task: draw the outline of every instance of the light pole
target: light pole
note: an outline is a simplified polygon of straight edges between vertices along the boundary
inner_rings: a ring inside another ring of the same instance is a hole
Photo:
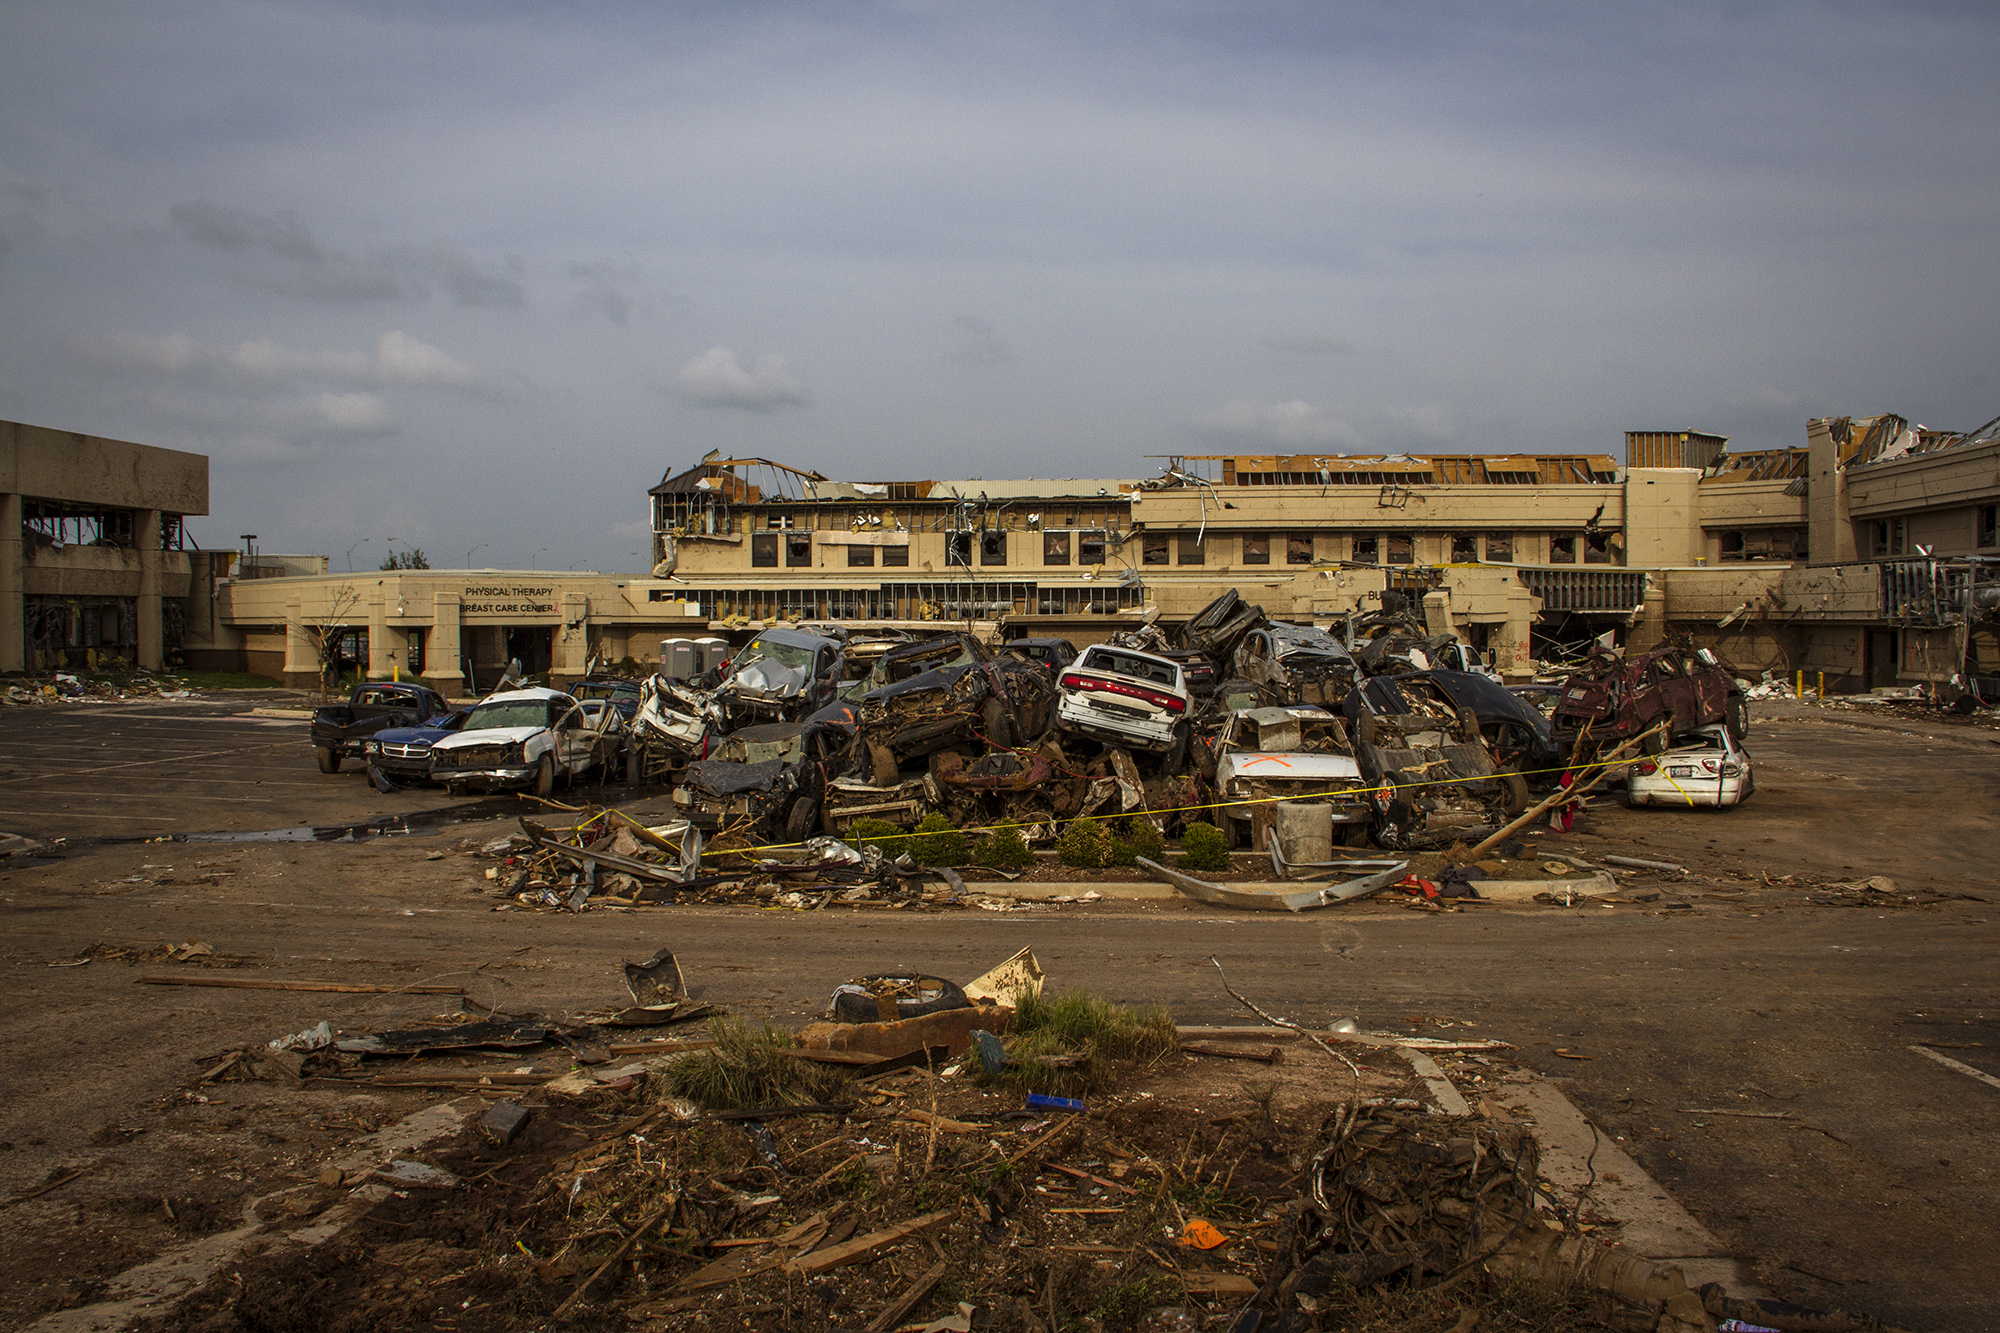
[[[348,567],[348,572],[353,573],[352,558],[353,554],[360,544],[365,544],[369,539],[364,537],[349,547],[346,556]]]
[[[472,556],[480,549],[485,549],[488,544],[483,543],[468,551],[465,556],[465,568],[470,569]]]
[[[545,546],[536,551],[531,557],[531,570],[538,568],[537,562],[540,554],[545,553],[548,548]]]

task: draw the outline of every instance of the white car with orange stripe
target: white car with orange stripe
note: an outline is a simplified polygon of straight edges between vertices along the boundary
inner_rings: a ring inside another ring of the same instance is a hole
[[[1731,808],[1749,797],[1756,790],[1751,758],[1724,724],[1711,724],[1679,738],[1665,751],[1631,763],[1627,770],[1627,798],[1632,806]]]
[[[1353,754],[1343,719],[1318,706],[1294,705],[1245,710],[1233,714],[1218,737],[1215,785],[1223,804],[1220,811],[1232,845],[1260,850],[1255,831],[1270,824],[1274,802],[1302,798],[1329,806],[1337,837],[1350,846],[1365,845],[1373,813],[1372,794]]]
[[[1166,755],[1168,771],[1176,769],[1186,757],[1192,701],[1181,666],[1170,659],[1126,648],[1094,644],[1060,673],[1055,726],[1065,733],[1088,736],[1112,745]]]

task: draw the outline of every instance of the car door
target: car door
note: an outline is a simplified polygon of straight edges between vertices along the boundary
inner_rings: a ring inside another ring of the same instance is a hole
[[[553,730],[556,741],[557,765],[560,771],[571,774],[581,773],[590,763],[591,738],[580,706],[562,701],[551,702],[551,713],[556,718]]]

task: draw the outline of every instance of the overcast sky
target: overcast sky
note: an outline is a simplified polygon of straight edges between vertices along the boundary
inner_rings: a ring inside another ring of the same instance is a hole
[[[257,531],[264,547],[378,564],[394,537],[451,564],[613,570],[644,565],[647,487],[711,449],[765,455],[847,479],[1145,475],[1169,452],[1621,451],[1624,429],[1712,428],[1744,447],[1802,444],[1808,416],[1888,412],[1963,430],[1999,414],[2000,7],[1976,4],[1379,4],[576,3],[116,4],[20,0],[0,8],[0,417],[208,453],[213,516],[191,526],[204,547]]]

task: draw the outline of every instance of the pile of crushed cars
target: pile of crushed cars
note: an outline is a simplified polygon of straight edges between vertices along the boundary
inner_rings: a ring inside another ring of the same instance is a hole
[[[1489,664],[1449,633],[1432,633],[1395,593],[1382,610],[1351,618],[1341,632],[1274,621],[1232,590],[1172,630],[1150,621],[1078,651],[1065,640],[1021,639],[994,649],[967,632],[851,631],[834,623],[774,628],[692,675],[657,674],[645,682],[628,737],[631,777],[669,785],[679,813],[715,848],[799,844],[820,835],[845,836],[864,818],[911,827],[935,811],[961,827],[1014,826],[1030,844],[1052,842],[1070,820],[1142,815],[1169,837],[1196,820],[1222,827],[1236,847],[1264,848],[1275,801],[1309,794],[1328,804],[1347,844],[1406,848],[1442,844],[1496,828],[1528,807],[1530,786],[1553,786],[1572,747],[1540,708],[1503,685]]]

